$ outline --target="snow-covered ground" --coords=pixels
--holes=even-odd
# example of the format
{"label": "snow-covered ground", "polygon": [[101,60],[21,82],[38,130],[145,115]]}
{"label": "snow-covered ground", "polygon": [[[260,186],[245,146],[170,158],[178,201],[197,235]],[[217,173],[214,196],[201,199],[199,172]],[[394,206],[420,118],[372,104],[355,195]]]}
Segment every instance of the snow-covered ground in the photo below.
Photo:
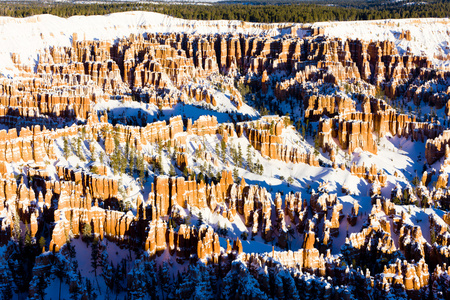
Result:
{"label": "snow-covered ground", "polygon": [[74,16],[66,19],[50,15],[40,15],[24,18],[0,17],[0,68],[3,72],[7,71],[11,72],[14,68],[10,58],[11,52],[20,54],[22,63],[29,63],[38,59],[37,50],[53,46],[70,46],[72,41],[73,33],[77,33],[79,39],[86,39],[90,40],[97,39],[112,41],[132,34],[179,32],[203,34],[228,33],[261,34],[269,34],[278,35],[280,31],[268,31],[246,22],[225,20],[217,21],[206,21],[184,20],[153,12],[134,11],[118,13],[102,16]]}
{"label": "snow-covered ground", "polygon": [[[314,23],[314,27],[323,28],[325,35],[333,37],[339,37],[344,39],[353,39],[356,37],[361,40],[368,41],[380,41],[385,40],[394,42],[400,55],[404,54],[408,52],[418,55],[427,56],[434,64],[449,67],[450,63],[448,59],[441,61],[434,59],[437,55],[447,56],[450,52],[450,37],[448,29],[450,22],[448,18],[443,19],[433,18],[424,18],[420,19],[394,19],[370,21],[327,22]],[[411,34],[411,40],[399,39],[401,32],[409,30]]]}
{"label": "snow-covered ground", "polygon": [[[24,18],[0,17],[0,69],[3,74],[10,74],[15,70],[10,57],[11,53],[20,53],[21,63],[32,63],[38,59],[37,50],[53,46],[70,46],[72,41],[73,33],[77,33],[79,39],[99,39],[112,41],[131,34],[163,32],[179,32],[205,34],[226,33],[241,34],[259,34],[275,36],[291,32],[283,29],[292,24],[271,24],[267,26],[239,21],[204,21],[184,20],[152,12],[135,11],[118,13],[102,16],[74,16],[66,19],[50,15],[40,15]],[[449,19],[429,19],[415,19],[343,22],[324,22],[312,24],[316,27],[324,28],[325,34],[333,37],[350,38],[357,37],[363,40],[389,40],[394,41],[400,54],[410,51],[415,54],[428,56],[434,63],[446,66],[450,64],[447,60],[443,61],[434,60],[434,55],[450,55],[450,37],[447,28],[450,23]],[[402,30],[410,30],[412,39],[410,41],[398,38]],[[298,34],[303,35],[305,29],[299,29]]]}

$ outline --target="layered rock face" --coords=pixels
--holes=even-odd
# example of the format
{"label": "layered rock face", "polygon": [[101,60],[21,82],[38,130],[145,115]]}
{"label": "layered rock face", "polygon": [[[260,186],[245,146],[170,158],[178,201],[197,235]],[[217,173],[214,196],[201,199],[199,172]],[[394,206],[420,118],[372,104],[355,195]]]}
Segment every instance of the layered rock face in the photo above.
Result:
{"label": "layered rock face", "polygon": [[252,122],[238,123],[236,126],[236,132],[239,137],[245,135],[253,147],[260,152],[262,156],[286,162],[301,163],[305,163],[314,166],[319,166],[319,164],[313,153],[305,153],[303,149],[294,146],[286,145],[282,136],[281,137],[283,130],[290,122],[289,118],[269,117],[264,117],[256,122]]}
{"label": "layered rock face", "polygon": [[[364,97],[362,101],[363,112],[359,112],[341,115],[337,116],[332,119],[326,118],[319,121],[319,129],[320,145],[324,150],[329,151],[333,147],[331,142],[333,138],[337,138],[341,147],[351,153],[357,148],[377,154],[377,146],[375,138],[380,138],[388,134],[394,136],[405,137],[423,141],[437,137],[443,130],[442,126],[431,124],[424,122],[416,122],[415,118],[406,115],[398,114],[388,105],[384,101],[374,98],[370,98]],[[427,153],[427,157],[432,155]],[[433,150],[426,150],[428,152]]]}
{"label": "layered rock face", "polygon": [[[146,251],[143,260],[154,261],[168,256],[175,263],[212,269],[211,273],[221,282],[230,282],[230,292],[238,290],[249,299],[264,299],[264,294],[280,299],[297,299],[288,293],[297,289],[297,297],[368,299],[395,297],[422,299],[432,293],[445,299],[449,278],[449,213],[432,214],[425,207],[450,209],[447,168],[450,164],[448,120],[432,112],[437,108],[449,114],[448,72],[433,70],[428,58],[407,54],[399,55],[393,41],[340,40],[323,36],[323,30],[315,27],[306,38],[297,37],[298,25],[284,25],[290,33],[275,37],[231,34],[144,33],[118,39],[114,42],[81,40],[74,34],[71,47],[51,47],[41,51],[34,66],[21,65],[19,55],[13,54],[12,59],[21,74],[20,78],[0,78],[0,121],[7,129],[0,129],[0,241],[3,245],[29,237],[32,244],[45,235],[44,250],[53,252],[53,258],[42,256],[36,259],[35,276],[49,273],[49,265],[63,259],[71,238],[90,236]],[[391,172],[383,165],[346,160],[349,154],[364,152],[376,162],[386,150],[379,147],[384,136],[407,143],[425,144],[424,155],[429,168],[413,188],[408,181],[422,166],[408,160],[407,175]],[[272,253],[244,253],[251,243],[258,243]],[[416,204],[424,208],[411,214],[394,203]],[[432,107],[425,117],[412,110],[422,103]],[[264,109],[285,115],[259,115],[250,105]],[[402,30],[399,38],[411,41],[410,31]],[[246,145],[247,155],[232,150]],[[347,184],[365,188],[355,193]],[[192,293],[186,292],[173,297],[190,298]],[[251,291],[242,289],[246,285],[259,287]],[[69,284],[74,291],[78,282],[71,280]],[[38,291],[32,285],[30,296]],[[323,182],[321,175],[334,182]],[[234,299],[228,293],[223,299]]]}

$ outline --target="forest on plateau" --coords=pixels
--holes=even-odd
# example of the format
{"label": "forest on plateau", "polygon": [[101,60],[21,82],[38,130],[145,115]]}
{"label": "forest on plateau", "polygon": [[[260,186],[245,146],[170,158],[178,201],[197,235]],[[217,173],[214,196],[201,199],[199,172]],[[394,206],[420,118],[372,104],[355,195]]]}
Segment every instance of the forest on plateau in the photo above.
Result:
{"label": "forest on plateau", "polygon": [[69,17],[75,15],[101,15],[118,12],[139,10],[156,12],[180,18],[200,20],[237,20],[253,22],[301,22],[340,21],[363,20],[410,18],[439,17],[448,17],[450,9],[450,1],[437,1],[410,3],[401,2],[388,4],[379,2],[339,1],[335,4],[326,2],[308,3],[310,2],[293,3],[281,5],[276,1],[255,1],[253,5],[241,4],[220,4],[208,5],[145,3],[137,2],[115,3],[40,3],[32,2],[32,6],[26,2],[4,2],[0,4],[0,16],[25,17],[41,14],[50,14],[62,17]]}

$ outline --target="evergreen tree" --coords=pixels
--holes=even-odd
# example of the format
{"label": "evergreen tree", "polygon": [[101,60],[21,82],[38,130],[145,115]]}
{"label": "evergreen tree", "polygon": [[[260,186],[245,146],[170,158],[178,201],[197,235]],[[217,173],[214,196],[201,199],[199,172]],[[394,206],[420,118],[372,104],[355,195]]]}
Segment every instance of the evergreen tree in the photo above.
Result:
{"label": "evergreen tree", "polygon": [[176,173],[175,168],[173,164],[170,165],[169,175],[173,177],[174,176],[176,176]]}
{"label": "evergreen tree", "polygon": [[113,281],[112,285],[116,294],[120,293],[123,289],[122,284],[122,279],[127,275],[123,273],[124,270],[118,266],[115,269],[111,264],[111,267],[113,267]]}
{"label": "evergreen tree", "polygon": [[63,154],[66,160],[69,157],[70,153],[70,151],[67,138],[65,137],[63,137]]}
{"label": "evergreen tree", "polygon": [[222,157],[222,161],[225,162],[226,156],[226,146],[227,146],[224,140],[222,138],[221,143]]}
{"label": "evergreen tree", "polygon": [[197,227],[199,227],[204,224],[203,215],[202,217],[202,213],[200,210],[199,216],[197,222]]}
{"label": "evergreen tree", "polygon": [[135,163],[135,154],[133,150],[131,150],[129,154],[129,160],[128,158],[129,168],[129,172],[132,177],[134,173]]}
{"label": "evergreen tree", "polygon": [[250,144],[249,144],[247,148],[247,162],[248,170],[252,172],[253,172],[253,161],[252,163],[253,156],[251,152],[251,148],[252,148]]}
{"label": "evergreen tree", "polygon": [[44,248],[46,245],[46,241],[44,237],[42,235],[39,239],[39,244],[40,250],[44,249]]}
{"label": "evergreen tree", "polygon": [[84,161],[85,160],[82,149],[82,141],[80,136],[78,136],[76,142],[76,154],[78,158],[79,156],[80,160]]}
{"label": "evergreen tree", "polygon": [[14,222],[13,226],[12,235],[14,237],[14,241],[17,243],[19,243],[21,239],[21,231],[19,215],[18,210],[17,208],[16,211],[13,217]]}
{"label": "evergreen tree", "polygon": [[319,135],[317,134],[315,134],[314,143],[314,149],[315,149],[314,153],[316,156],[319,155],[319,151],[320,147],[319,142]]}
{"label": "evergreen tree", "polygon": [[128,293],[130,294],[132,300],[133,299],[145,299],[146,291],[145,281],[143,280],[144,274],[134,269],[129,273],[129,276],[134,279],[130,281],[130,285],[128,289]]}
{"label": "evergreen tree", "polygon": [[275,279],[274,284],[275,290],[274,290],[276,297],[275,299],[286,299],[284,292],[283,283],[283,282],[280,276],[275,275]]}
{"label": "evergreen tree", "polygon": [[70,291],[70,299],[73,300],[79,300],[81,295],[81,290],[77,283],[76,285],[75,283],[71,288]]}
{"label": "evergreen tree", "polygon": [[104,280],[105,283],[110,290],[114,290],[114,282],[115,284],[114,277],[114,271],[115,273],[114,267],[112,263],[113,262],[109,263],[108,254],[106,250],[106,248],[105,247],[102,251],[101,256],[101,260],[100,264],[102,268],[102,276]]}
{"label": "evergreen tree", "polygon": [[200,271],[197,276],[197,283],[195,287],[195,291],[193,297],[195,299],[202,299],[211,300],[215,299],[211,285],[211,281],[210,278],[209,273],[205,270],[200,269],[199,271]]}
{"label": "evergreen tree", "polygon": [[259,159],[257,163],[258,167],[258,174],[261,175],[264,173],[264,167],[260,162],[259,164]]}
{"label": "evergreen tree", "polygon": [[237,286],[237,278],[238,274],[234,273],[232,269],[223,279],[222,288],[221,299],[225,300],[228,299],[234,299],[236,294]]}
{"label": "evergreen tree", "polygon": [[239,261],[240,267],[237,294],[241,295],[245,295],[247,297],[251,299],[268,299],[267,295],[263,292],[261,290],[259,284],[259,282],[249,273],[247,268],[240,262]]}
{"label": "evergreen tree", "polygon": [[100,259],[99,247],[99,243],[97,238],[94,238],[94,239],[91,246],[92,249],[91,254],[91,267],[93,268],[95,276],[97,276],[97,269],[100,265],[99,259]]}
{"label": "evergreen tree", "polygon": [[[52,266],[51,273],[55,275],[59,280],[59,295],[58,299],[61,299],[61,289],[62,281],[66,272],[64,263],[58,258],[56,257],[55,256],[53,260],[54,262]],[[61,254],[56,254],[59,255]]]}
{"label": "evergreen tree", "polygon": [[139,173],[139,178],[142,185],[144,184],[145,176],[145,162],[143,156],[144,155],[138,155],[137,158],[137,166]]}
{"label": "evergreen tree", "polygon": [[295,284],[295,281],[290,272],[284,270],[279,273],[277,277],[280,277],[282,281],[283,285],[283,292],[286,299],[298,300],[299,298],[299,294],[297,288]]}
{"label": "evergreen tree", "polygon": [[82,238],[87,241],[89,241],[92,236],[92,229],[90,224],[89,223],[85,223],[83,226],[82,234]]}
{"label": "evergreen tree", "polygon": [[243,162],[242,151],[241,146],[239,143],[238,145],[237,158],[238,166],[241,167],[242,167]]}
{"label": "evergreen tree", "polygon": [[93,286],[91,281],[90,280],[86,278],[86,291],[88,299],[89,300],[93,300],[97,299],[97,294],[96,294]]}
{"label": "evergreen tree", "polygon": [[236,182],[240,181],[239,180],[239,173],[237,168],[234,168],[233,170],[232,177],[233,175],[233,180]]}
{"label": "evergreen tree", "polygon": [[199,268],[197,264],[190,264],[188,268],[188,271],[182,275],[182,282],[180,282],[178,289],[177,289],[175,294],[178,299],[183,299],[181,298],[186,297],[188,300],[194,294],[197,284],[198,280]]}
{"label": "evergreen tree", "polygon": [[95,150],[95,143],[96,142],[92,141],[89,143],[90,157],[91,161],[94,162],[96,161]]}
{"label": "evergreen tree", "polygon": [[170,274],[167,262],[164,262],[162,268],[160,268],[159,276],[162,290],[163,292],[163,297],[165,300],[172,290],[172,283],[170,278]]}
{"label": "evergreen tree", "polygon": [[1,299],[12,299],[13,294],[13,290],[12,285],[13,287],[12,275],[8,265],[5,261],[1,261],[0,264],[0,293]]}
{"label": "evergreen tree", "polygon": [[37,276],[36,285],[36,294],[39,300],[44,300],[47,293],[45,291],[47,284],[45,279],[42,274],[41,276]]}
{"label": "evergreen tree", "polygon": [[220,156],[220,152],[219,143],[216,143],[215,148],[215,154],[219,157]]}

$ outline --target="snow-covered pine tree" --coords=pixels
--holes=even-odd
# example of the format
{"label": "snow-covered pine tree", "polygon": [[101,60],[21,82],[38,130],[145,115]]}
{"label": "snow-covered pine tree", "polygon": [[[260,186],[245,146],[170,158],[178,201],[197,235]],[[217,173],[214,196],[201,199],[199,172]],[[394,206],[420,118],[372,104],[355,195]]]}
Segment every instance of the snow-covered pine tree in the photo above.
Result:
{"label": "snow-covered pine tree", "polygon": [[0,291],[1,299],[12,299],[13,293],[13,284],[11,271],[5,261],[2,259],[0,262]]}
{"label": "snow-covered pine tree", "polygon": [[165,300],[172,290],[172,282],[170,278],[170,274],[168,264],[167,262],[164,262],[162,266],[162,268],[160,268],[159,277],[163,293],[163,297]]}
{"label": "snow-covered pine tree", "polygon": [[208,272],[205,268],[199,268],[199,272],[197,276],[197,283],[195,287],[195,291],[193,297],[195,299],[200,299],[211,300],[215,299],[215,296],[212,289],[211,285],[210,276]]}
{"label": "snow-covered pine tree", "polygon": [[97,276],[97,269],[100,265],[100,260],[99,243],[97,238],[94,238],[91,248],[91,267],[93,268],[95,276]]}
{"label": "snow-covered pine tree", "polygon": [[274,299],[277,300],[284,300],[285,298],[283,284],[282,278],[276,274],[274,280],[275,278],[274,285],[274,289],[275,295]]}
{"label": "snow-covered pine tree", "polygon": [[92,283],[89,279],[86,278],[86,292],[88,299],[89,300],[93,300],[97,299],[97,293],[96,295],[95,290]]}
{"label": "snow-covered pine tree", "polygon": [[104,247],[101,254],[101,259],[100,263],[102,270],[102,275],[101,275],[103,278],[105,283],[110,290],[114,290],[114,267],[111,261],[111,264],[109,263],[108,254],[106,250],[106,247]]}
{"label": "snow-covered pine tree", "polygon": [[295,281],[290,272],[286,270],[281,270],[277,275],[282,281],[283,287],[283,291],[285,299],[299,300],[299,296],[297,288],[295,284]]}
{"label": "snow-covered pine tree", "polygon": [[208,274],[209,272],[211,287],[214,295],[219,295],[219,281],[216,275],[216,271],[213,265],[208,265],[207,270]]}
{"label": "snow-covered pine tree", "polygon": [[236,278],[238,274],[234,272],[231,270],[224,278],[222,282],[222,286],[221,299],[225,300],[228,299],[234,299],[234,298],[236,294],[237,286],[237,282]]}
{"label": "snow-covered pine tree", "polygon": [[268,297],[260,288],[259,283],[249,272],[246,266],[241,262],[237,261],[235,266],[231,267],[237,268],[239,276],[237,280],[238,284],[237,293],[240,297],[252,299],[268,299]]}
{"label": "snow-covered pine tree", "polygon": [[129,275],[133,279],[130,282],[128,289],[128,292],[131,297],[131,299],[145,299],[146,297],[146,287],[145,280],[142,279],[145,275],[142,269],[134,268],[130,271]]}
{"label": "snow-covered pine tree", "polygon": [[201,211],[200,210],[197,222],[197,227],[200,228],[200,226],[204,224],[203,216]]}
{"label": "snow-covered pine tree", "polygon": [[177,289],[175,293],[176,298],[179,299],[190,299],[193,294],[194,294],[198,279],[197,275],[199,272],[198,265],[194,264],[189,264],[187,272],[184,272],[181,277],[182,281]]}
{"label": "snow-covered pine tree", "polygon": [[[44,300],[46,295],[47,294],[45,290],[47,287],[47,283],[42,273],[40,276],[35,275],[32,281],[34,285],[35,294],[35,298],[40,300]],[[30,286],[31,288],[31,284],[30,282]]]}

